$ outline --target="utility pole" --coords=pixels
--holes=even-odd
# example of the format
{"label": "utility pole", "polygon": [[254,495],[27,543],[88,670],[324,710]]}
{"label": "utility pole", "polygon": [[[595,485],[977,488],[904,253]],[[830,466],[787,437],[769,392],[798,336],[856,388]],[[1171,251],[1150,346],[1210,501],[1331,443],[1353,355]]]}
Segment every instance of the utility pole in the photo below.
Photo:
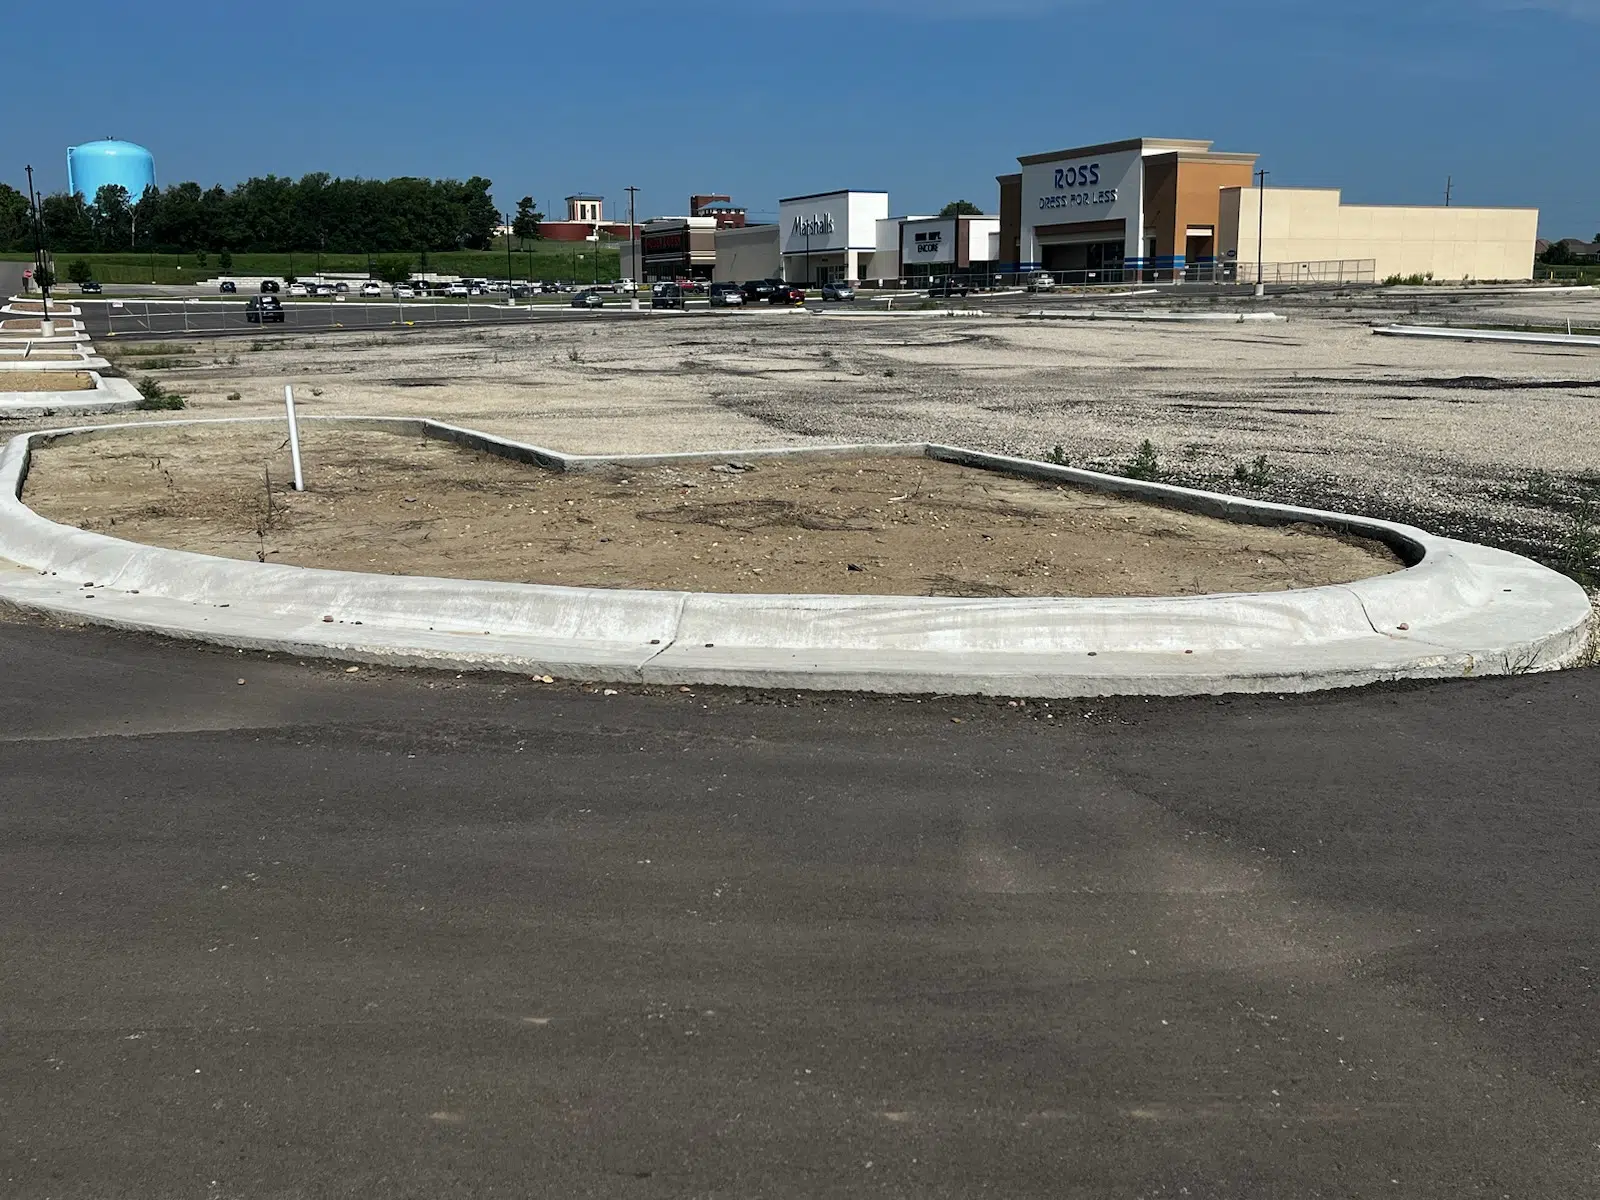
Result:
{"label": "utility pole", "polygon": [[1265,170],[1256,171],[1259,180],[1258,187],[1259,206],[1258,213],[1258,254],[1255,293],[1257,297],[1265,297],[1264,268],[1264,199],[1266,180],[1269,173]]}
{"label": "utility pole", "polygon": [[1445,207],[1450,207],[1452,202],[1453,188],[1453,176],[1447,176],[1447,184],[1445,196]]}
{"label": "utility pole", "polygon": [[503,214],[505,221],[505,237],[507,257],[507,302],[508,306],[514,305],[514,295],[512,283],[512,249],[511,245],[512,233],[511,213],[507,212]]}
{"label": "utility pole", "polygon": [[637,187],[631,186],[625,189],[630,196],[629,215],[629,234],[633,249],[632,300],[632,307],[636,312],[639,306],[638,295],[640,276],[639,251],[639,237],[637,228],[635,211]]}

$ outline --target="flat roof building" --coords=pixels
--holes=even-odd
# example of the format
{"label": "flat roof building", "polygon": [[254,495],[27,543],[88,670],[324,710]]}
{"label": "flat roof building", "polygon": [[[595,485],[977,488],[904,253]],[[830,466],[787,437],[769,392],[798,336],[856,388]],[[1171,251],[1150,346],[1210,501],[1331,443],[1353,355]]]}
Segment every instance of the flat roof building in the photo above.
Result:
{"label": "flat roof building", "polygon": [[786,198],[780,201],[778,229],[784,279],[809,286],[827,282],[868,278],[871,260],[878,251],[878,222],[888,217],[888,192],[843,190]]}
{"label": "flat roof building", "polygon": [[1000,189],[999,269],[1004,272],[1047,271],[1072,284],[1196,278],[1253,281],[1259,253],[1267,280],[1373,281],[1396,275],[1460,279],[1524,279],[1532,274],[1538,211],[1531,209],[1345,205],[1336,189],[1255,188],[1256,154],[1218,152],[1205,140],[1137,138],[1019,157],[1020,172],[997,177]]}

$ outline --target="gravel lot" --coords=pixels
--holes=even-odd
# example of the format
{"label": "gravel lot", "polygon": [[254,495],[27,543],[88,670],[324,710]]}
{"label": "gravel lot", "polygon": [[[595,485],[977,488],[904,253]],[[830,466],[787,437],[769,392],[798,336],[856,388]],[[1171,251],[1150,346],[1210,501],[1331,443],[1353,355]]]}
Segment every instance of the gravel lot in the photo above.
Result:
{"label": "gravel lot", "polygon": [[[1058,444],[1073,463],[1117,468],[1148,438],[1174,480],[1273,499],[1332,506],[1416,523],[1440,533],[1475,538],[1558,563],[1584,551],[1575,514],[1586,499],[1600,500],[1600,353],[1559,348],[1382,339],[1369,332],[1375,322],[1600,325],[1600,292],[1534,294],[1431,288],[1272,297],[1271,306],[1291,319],[1284,325],[1206,327],[1016,320],[1035,300],[990,301],[991,319],[722,313],[635,321],[605,317],[508,329],[404,330],[389,334],[269,335],[153,345],[167,359],[159,378],[188,397],[196,417],[277,411],[287,381],[307,412],[428,415],[577,452],[736,448],[853,440],[931,439],[1038,457]],[[1239,301],[1199,297],[1189,304],[1224,312]],[[1045,304],[1080,310],[1086,302],[1061,298]],[[128,357],[128,375],[145,373]]]}

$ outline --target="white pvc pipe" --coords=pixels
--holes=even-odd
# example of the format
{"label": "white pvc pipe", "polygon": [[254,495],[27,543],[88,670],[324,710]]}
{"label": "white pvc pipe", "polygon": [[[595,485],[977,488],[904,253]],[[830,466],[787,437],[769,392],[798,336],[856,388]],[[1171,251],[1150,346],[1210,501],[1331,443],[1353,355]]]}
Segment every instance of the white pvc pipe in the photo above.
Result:
{"label": "white pvc pipe", "polygon": [[304,491],[297,420],[295,410],[292,385],[285,385],[285,396],[293,472],[294,490]]}

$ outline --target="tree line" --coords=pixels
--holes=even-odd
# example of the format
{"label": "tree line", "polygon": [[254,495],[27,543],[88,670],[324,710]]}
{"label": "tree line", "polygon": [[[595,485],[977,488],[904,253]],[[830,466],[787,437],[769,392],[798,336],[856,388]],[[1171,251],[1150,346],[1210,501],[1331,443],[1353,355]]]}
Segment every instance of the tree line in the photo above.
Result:
{"label": "tree line", "polygon": [[[46,245],[53,252],[291,252],[376,253],[489,248],[502,218],[489,194],[491,182],[477,175],[464,181],[402,177],[385,180],[345,179],[314,172],[297,180],[271,175],[249,179],[229,189],[186,182],[159,189],[151,187],[135,199],[118,185],[104,185],[90,201],[78,194],[58,193],[44,197],[40,205]],[[30,251],[35,247],[28,197],[9,185],[0,184],[0,250]]]}

